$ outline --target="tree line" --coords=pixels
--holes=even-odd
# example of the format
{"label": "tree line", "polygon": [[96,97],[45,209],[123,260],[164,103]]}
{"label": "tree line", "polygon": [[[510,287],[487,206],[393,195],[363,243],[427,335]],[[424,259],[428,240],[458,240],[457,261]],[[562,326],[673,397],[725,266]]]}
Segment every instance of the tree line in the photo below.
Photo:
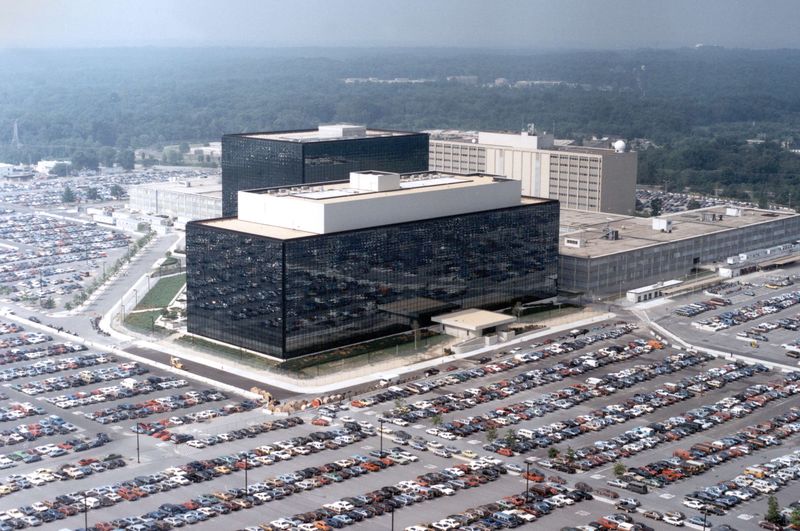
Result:
{"label": "tree line", "polygon": [[[27,162],[41,158],[70,157],[74,168],[91,168],[116,162],[130,168],[135,148],[155,149],[164,162],[180,163],[182,150],[164,150],[165,146],[186,142],[218,140],[225,133],[302,128],[338,121],[365,123],[371,126],[412,130],[436,128],[481,129],[519,131],[532,122],[562,138],[586,139],[594,135],[616,135],[627,139],[647,138],[658,148],[641,156],[643,182],[673,181],[673,186],[700,188],[718,184],[722,190],[742,195],[769,180],[764,195],[797,183],[795,166],[781,149],[781,143],[800,136],[800,51],[700,49],[608,51],[499,51],[400,49],[158,49],[38,50],[0,50],[0,61],[10,73],[0,88],[0,161]],[[347,77],[392,79],[398,77],[433,79],[421,84],[344,83]],[[559,80],[570,86],[513,88],[520,80]],[[13,121],[19,120],[21,147],[10,144]],[[746,145],[745,140],[760,135],[767,141],[763,147]],[[448,76],[475,76],[476,82],[447,81]]]}

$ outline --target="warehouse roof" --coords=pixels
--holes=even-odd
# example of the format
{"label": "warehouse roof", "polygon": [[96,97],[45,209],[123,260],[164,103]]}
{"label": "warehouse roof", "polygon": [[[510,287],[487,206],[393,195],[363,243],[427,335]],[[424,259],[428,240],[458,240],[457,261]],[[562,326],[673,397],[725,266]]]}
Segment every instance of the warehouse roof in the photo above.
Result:
{"label": "warehouse roof", "polygon": [[[660,218],[671,222],[670,231],[657,230],[653,228],[653,218],[647,218],[565,209],[561,210],[561,230],[559,250],[561,255],[583,258],[591,258],[629,251],[650,246],[659,245],[745,227],[800,216],[795,212],[765,210],[753,208],[716,206],[660,216]],[[604,237],[605,233],[616,231],[619,239],[611,239]],[[565,238],[571,239],[571,245],[565,245]],[[739,215],[732,215],[734,211]]]}

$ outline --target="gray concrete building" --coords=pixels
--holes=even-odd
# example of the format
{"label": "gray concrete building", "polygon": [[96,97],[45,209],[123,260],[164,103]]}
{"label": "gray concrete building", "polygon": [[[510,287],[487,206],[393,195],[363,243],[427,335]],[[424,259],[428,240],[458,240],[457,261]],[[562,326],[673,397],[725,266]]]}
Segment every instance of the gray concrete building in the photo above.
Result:
{"label": "gray concrete building", "polygon": [[790,212],[718,206],[666,215],[659,218],[645,218],[562,209],[559,249],[559,288],[562,292],[598,296],[617,294],[621,296],[628,290],[663,281],[686,278],[705,266],[724,263],[726,257],[748,250],[796,241],[800,236],[800,215]]}
{"label": "gray concrete building", "polygon": [[222,215],[222,187],[220,178],[202,178],[144,184],[130,187],[128,191],[130,200],[129,205],[130,210],[154,215],[174,217],[183,222],[194,220],[216,218]]}
{"label": "gray concrete building", "polygon": [[564,208],[632,215],[635,209],[635,189],[637,174],[637,153],[626,150],[624,142],[617,142],[610,149],[572,146],[560,144],[551,134],[531,132],[519,134],[430,130],[429,159],[430,169],[468,174],[474,172],[495,174],[522,181],[522,195],[558,199]]}

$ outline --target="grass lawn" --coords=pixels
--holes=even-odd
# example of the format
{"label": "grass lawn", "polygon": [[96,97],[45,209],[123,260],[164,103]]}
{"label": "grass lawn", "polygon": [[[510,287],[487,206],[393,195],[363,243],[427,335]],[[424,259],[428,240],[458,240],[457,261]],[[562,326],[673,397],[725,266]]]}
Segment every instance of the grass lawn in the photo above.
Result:
{"label": "grass lawn", "polygon": [[274,367],[279,363],[263,357],[234,347],[229,347],[209,341],[203,340],[202,338],[190,336],[181,336],[175,340],[191,348],[209,352],[219,356],[251,366],[260,369],[269,369]]}
{"label": "grass lawn", "polygon": [[173,276],[162,278],[155,284],[139,302],[134,310],[157,309],[164,308],[169,304],[186,282],[186,278],[185,274],[181,274]]}
{"label": "grass lawn", "polygon": [[[124,322],[125,326],[135,331],[145,333],[151,333],[153,329],[153,319],[157,319],[161,312],[160,310],[154,310],[150,311],[146,311],[128,314],[125,318]],[[154,328],[159,331],[163,330],[159,325]]]}

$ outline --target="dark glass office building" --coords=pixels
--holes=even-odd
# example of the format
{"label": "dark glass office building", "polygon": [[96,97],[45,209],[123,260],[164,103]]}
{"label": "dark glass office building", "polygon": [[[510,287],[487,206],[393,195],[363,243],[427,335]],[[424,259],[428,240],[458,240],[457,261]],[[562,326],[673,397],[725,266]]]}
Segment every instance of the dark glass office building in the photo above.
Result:
{"label": "dark glass office building", "polygon": [[524,198],[518,206],[328,234],[278,238],[245,231],[224,219],[187,223],[188,331],[280,358],[289,358],[431,324],[431,316],[464,308],[498,308],[556,296],[557,284],[559,212],[558,201]]}
{"label": "dark glass office building", "polygon": [[237,192],[243,190],[335,181],[346,179],[351,171],[376,170],[403,173],[428,170],[429,137],[427,133],[405,132],[357,128],[351,136],[320,136],[318,130],[305,130],[224,135],[222,139],[222,204],[223,216],[235,216],[237,212]]}

